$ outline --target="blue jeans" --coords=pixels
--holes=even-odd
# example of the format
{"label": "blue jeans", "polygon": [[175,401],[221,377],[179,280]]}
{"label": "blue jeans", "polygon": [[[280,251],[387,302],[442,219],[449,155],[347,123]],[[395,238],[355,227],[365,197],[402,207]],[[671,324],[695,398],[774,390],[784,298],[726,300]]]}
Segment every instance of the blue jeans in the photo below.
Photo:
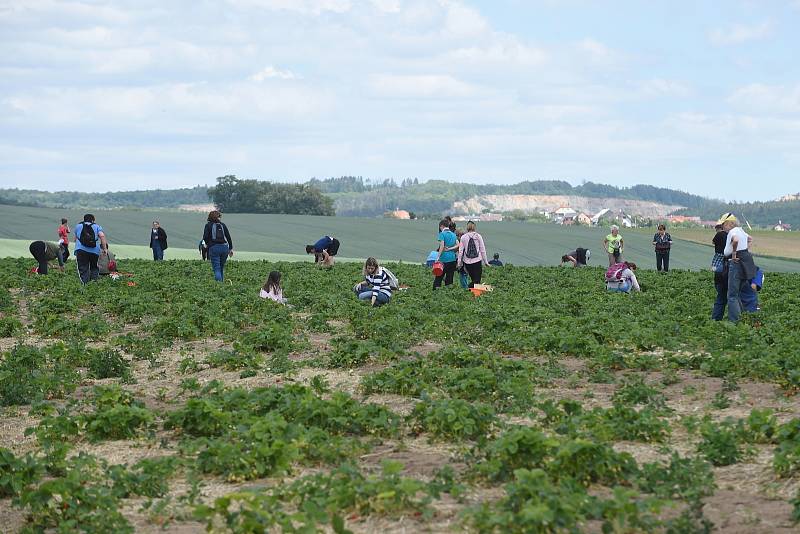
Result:
{"label": "blue jeans", "polygon": [[163,250],[159,241],[154,239],[152,243],[152,247],[153,257],[154,261],[158,261],[163,260]]}
{"label": "blue jeans", "polygon": [[740,293],[740,298],[742,305],[744,311],[752,313],[759,311],[758,296],[756,291],[751,287],[750,283],[748,283],[742,287]]}
{"label": "blue jeans", "polygon": [[628,293],[631,289],[632,285],[630,281],[626,281],[617,287],[607,287],[608,291],[615,292],[624,292]]}
{"label": "blue jeans", "polygon": [[729,261],[729,268],[727,292],[728,316],[729,321],[734,322],[738,321],[742,312],[741,293],[745,291],[744,286],[748,285],[749,281],[744,278],[744,272],[740,263]]}
{"label": "blue jeans", "polygon": [[227,244],[215,244],[208,248],[209,257],[214,274],[215,281],[222,282],[224,279],[224,267],[228,258],[229,248]]}
{"label": "blue jeans", "polygon": [[[366,301],[371,301],[373,294],[373,290],[360,285],[355,289],[355,294],[358,296],[359,300]],[[380,292],[375,292],[376,298],[375,306],[379,306],[385,304],[389,302],[390,298],[384,294]]]}
{"label": "blue jeans", "polygon": [[727,301],[727,296],[728,276],[722,273],[714,273],[714,281],[716,292],[716,299],[713,306],[712,315],[712,319],[718,321],[723,318]]}

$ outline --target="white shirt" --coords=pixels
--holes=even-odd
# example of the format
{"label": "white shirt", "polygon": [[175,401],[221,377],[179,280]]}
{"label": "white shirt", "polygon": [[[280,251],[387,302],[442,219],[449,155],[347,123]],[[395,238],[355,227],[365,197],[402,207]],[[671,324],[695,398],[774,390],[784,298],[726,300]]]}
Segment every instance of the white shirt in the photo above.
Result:
{"label": "white shirt", "polygon": [[734,237],[737,239],[737,251],[748,250],[748,241],[749,235],[740,227],[733,227],[728,233],[724,253],[725,256],[731,256],[733,252],[732,241]]}

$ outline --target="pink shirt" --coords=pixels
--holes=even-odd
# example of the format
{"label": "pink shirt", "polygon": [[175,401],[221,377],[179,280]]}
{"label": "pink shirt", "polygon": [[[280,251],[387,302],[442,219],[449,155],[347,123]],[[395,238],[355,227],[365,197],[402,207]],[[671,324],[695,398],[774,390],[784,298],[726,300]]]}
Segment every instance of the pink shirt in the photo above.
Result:
{"label": "pink shirt", "polygon": [[278,289],[277,294],[271,291],[267,292],[262,288],[260,291],[260,298],[270,299],[279,303],[284,304],[285,300],[282,295],[282,289]]}
{"label": "pink shirt", "polygon": [[[458,263],[471,264],[482,262],[486,265],[488,265],[488,259],[483,239],[479,233],[473,231],[465,233],[461,238],[458,254]],[[475,243],[478,249],[478,256],[474,258],[470,258],[465,255],[471,238],[475,240]]]}

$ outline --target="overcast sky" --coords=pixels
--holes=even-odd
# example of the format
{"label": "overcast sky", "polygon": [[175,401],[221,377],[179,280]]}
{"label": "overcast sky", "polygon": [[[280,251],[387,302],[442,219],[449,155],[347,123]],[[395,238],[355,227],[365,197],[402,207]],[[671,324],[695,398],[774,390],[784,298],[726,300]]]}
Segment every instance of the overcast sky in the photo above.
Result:
{"label": "overcast sky", "polygon": [[800,189],[800,0],[637,1],[505,0],[470,1],[402,0],[146,0],[112,1],[0,0],[0,187],[97,191],[213,184],[217,176],[296,181],[342,175],[511,183],[526,179],[588,180],[619,185],[654,184],[719,198],[739,200],[770,199]]}

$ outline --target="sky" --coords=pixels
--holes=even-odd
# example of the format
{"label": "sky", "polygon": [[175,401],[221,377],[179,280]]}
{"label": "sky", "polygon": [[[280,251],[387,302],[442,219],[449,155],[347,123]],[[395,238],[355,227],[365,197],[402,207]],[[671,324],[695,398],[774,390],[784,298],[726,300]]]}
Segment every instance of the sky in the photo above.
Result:
{"label": "sky", "polygon": [[112,1],[0,0],[0,186],[49,190],[107,191],[213,185],[219,175],[293,182],[348,174],[372,179],[413,178],[500,184],[541,179],[600,182],[623,186],[645,183],[727,200],[768,200],[800,189],[800,0],[615,1],[541,0],[130,0]]}

